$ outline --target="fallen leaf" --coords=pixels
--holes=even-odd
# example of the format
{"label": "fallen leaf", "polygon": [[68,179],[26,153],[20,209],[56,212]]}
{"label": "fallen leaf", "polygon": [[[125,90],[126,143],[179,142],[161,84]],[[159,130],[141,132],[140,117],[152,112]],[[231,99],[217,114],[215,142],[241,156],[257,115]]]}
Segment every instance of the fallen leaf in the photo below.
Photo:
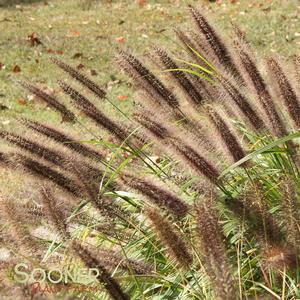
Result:
{"label": "fallen leaf", "polygon": [[62,55],[64,52],[61,50],[54,50],[50,48],[49,48],[47,49],[46,50],[47,54],[48,53]]}
{"label": "fallen leaf", "polygon": [[29,36],[28,34],[28,38],[27,38],[30,43],[30,44],[33,48],[33,46],[38,46],[36,45],[42,44],[42,43],[38,37],[36,32],[31,33]]}
{"label": "fallen leaf", "polygon": [[79,53],[75,53],[72,57],[74,59],[78,58],[83,57],[83,53],[77,52]]}
{"label": "fallen leaf", "polygon": [[14,66],[12,71],[15,73],[17,73],[21,72],[21,68],[17,65]]}
{"label": "fallen leaf", "polygon": [[124,101],[128,99],[128,95],[119,95],[118,98],[119,101]]}
{"label": "fallen leaf", "polygon": [[98,74],[96,70],[92,69],[91,68],[90,73],[92,76],[96,76]]}
{"label": "fallen leaf", "polygon": [[4,69],[5,67],[5,65],[4,64],[0,62],[0,70]]}
{"label": "fallen leaf", "polygon": [[137,4],[141,6],[144,6],[146,4],[146,0],[137,0]]}
{"label": "fallen leaf", "polygon": [[120,43],[124,43],[126,41],[125,37],[121,36],[119,37],[118,38],[117,36],[116,41]]}
{"label": "fallen leaf", "polygon": [[21,98],[20,98],[17,100],[18,104],[23,105],[23,106],[27,104],[27,101],[25,99]]}
{"label": "fallen leaf", "polygon": [[6,105],[0,104],[0,111],[5,110],[9,109],[8,108]]}
{"label": "fallen leaf", "polygon": [[78,31],[73,30],[69,30],[69,33],[65,36],[68,37],[77,37],[81,35],[82,34]]}

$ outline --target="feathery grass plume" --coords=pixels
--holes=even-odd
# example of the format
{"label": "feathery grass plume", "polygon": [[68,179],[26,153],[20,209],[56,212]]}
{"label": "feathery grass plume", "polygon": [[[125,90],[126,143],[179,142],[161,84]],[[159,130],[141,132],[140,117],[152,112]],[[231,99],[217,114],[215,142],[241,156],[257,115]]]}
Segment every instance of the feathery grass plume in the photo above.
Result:
{"label": "feathery grass plume", "polygon": [[64,221],[64,217],[60,210],[59,210],[57,206],[57,202],[52,193],[49,186],[42,186],[40,190],[41,198],[43,205],[45,209],[44,210],[48,218],[48,219],[52,224],[54,228],[58,233],[59,234],[61,239],[64,240],[64,239],[69,237],[69,235],[67,231],[67,226]]}
{"label": "feathery grass plume", "polygon": [[150,116],[149,112],[145,110],[142,111],[134,113],[134,119],[145,128],[152,133],[152,135],[160,140],[171,137],[167,129],[160,124],[151,119]]}
{"label": "feathery grass plume", "polygon": [[296,73],[296,78],[298,85],[299,88],[300,86],[300,55],[295,55],[293,59]]}
{"label": "feathery grass plume", "polygon": [[47,160],[57,165],[62,166],[67,158],[59,152],[45,147],[39,143],[9,132],[2,130],[0,130],[0,138],[4,139],[12,144],[17,146],[22,149],[27,151],[35,155],[39,158],[42,158]]}
{"label": "feathery grass plume", "polygon": [[66,94],[70,96],[73,101],[74,105],[98,125],[107,130],[117,137],[121,142],[126,139],[129,134],[115,121],[108,117],[102,112],[93,104],[85,97],[73,88],[64,82],[59,81],[59,85]]}
{"label": "feathery grass plume", "polygon": [[185,47],[185,48],[195,62],[201,66],[206,67],[205,63],[203,61],[192,49],[196,50],[199,53],[203,54],[203,52],[206,53],[207,49],[208,48],[204,49],[203,48],[201,43],[196,43],[195,40],[198,40],[198,35],[197,38],[195,37],[196,33],[193,32],[194,38],[193,38],[187,33],[177,28],[173,31],[175,31],[176,35],[181,42]]}
{"label": "feathery grass plume", "polygon": [[97,276],[97,280],[104,285],[104,287],[113,300],[128,300],[130,299],[128,295],[124,292],[119,284],[109,273],[97,258],[90,253],[87,249],[79,244],[75,241],[72,242],[72,247],[74,254],[75,255],[79,257],[88,268],[95,268],[101,273]]}
{"label": "feathery grass plume", "polygon": [[[202,96],[194,86],[192,83],[185,74],[184,72],[180,71],[171,71],[170,75],[181,89],[184,93],[187,98],[193,106],[197,108],[200,104],[202,104],[203,97]],[[159,58],[161,62],[166,69],[178,69],[179,67],[169,56],[166,51],[158,47],[155,47],[155,52]]]}
{"label": "feathery grass plume", "polygon": [[197,174],[203,175],[213,183],[216,184],[218,180],[220,174],[216,167],[210,162],[199,154],[191,145],[188,145],[182,141],[180,137],[176,136],[172,136],[168,129],[160,124],[156,122],[149,116],[144,116],[144,114],[136,114],[135,119],[143,125],[149,135],[156,141],[158,140],[165,149],[166,151],[179,157],[179,158],[183,163],[187,163]]}
{"label": "feathery grass plume", "polygon": [[226,92],[238,107],[243,114],[249,122],[252,127],[257,131],[261,131],[266,128],[263,120],[257,113],[251,105],[246,97],[240,92],[238,88],[233,85],[230,81],[222,76],[218,78],[223,87]]}
{"label": "feathery grass plume", "polygon": [[[54,164],[60,168],[69,171],[72,175],[74,169],[69,167],[70,162],[73,159],[66,155],[62,152],[56,150],[42,146],[41,144],[14,134],[4,131],[0,131],[0,137],[17,146],[22,149],[26,150],[37,157],[37,158],[41,158],[49,162]],[[99,178],[103,174],[100,170],[89,165],[83,161],[77,163],[81,165],[81,169],[82,175],[86,178],[91,182],[93,182],[93,177]],[[97,188],[96,186],[93,188]]]}
{"label": "feathery grass plume", "polygon": [[132,259],[125,257],[120,252],[110,249],[111,250],[105,249],[89,249],[101,262],[102,265],[104,265],[106,269],[111,269],[111,271],[116,270],[114,269],[120,268],[125,271],[132,272],[135,274],[142,275],[148,275],[153,274],[154,270],[152,266],[142,261],[137,261],[139,260]]}
{"label": "feathery grass plume", "polygon": [[218,213],[215,207],[217,201],[215,193],[211,193],[211,195],[207,195],[206,198],[200,201],[196,205],[198,231],[200,240],[201,252],[204,264],[207,270],[207,273],[212,283],[218,300],[229,300],[236,299],[235,284],[231,271],[224,243],[224,239],[221,228],[218,222]]}
{"label": "feathery grass plume", "polygon": [[117,55],[117,60],[120,66],[126,74],[127,73],[133,80],[133,84],[138,87],[141,87],[145,92],[149,94],[152,101],[159,101],[159,104],[163,107],[167,106],[170,111],[178,113],[179,107],[180,106],[178,100],[174,94],[168,89],[164,86],[162,82],[141,63],[137,58],[130,54],[123,51],[119,51]]}
{"label": "feathery grass plume", "polygon": [[98,191],[99,187],[94,185],[94,183],[90,181],[90,176],[86,176],[87,174],[86,170],[82,170],[84,169],[78,164],[75,164],[71,162],[69,162],[69,166],[74,172],[78,180],[78,183],[81,187],[81,189],[85,195],[88,199],[93,202],[97,200],[98,195]]}
{"label": "feathery grass plume", "polygon": [[216,110],[209,106],[208,105],[205,109],[210,120],[221,138],[227,149],[229,153],[232,158],[233,162],[237,162],[245,156],[245,153],[240,143],[231,131],[227,124],[226,123]]}
{"label": "feathery grass plume", "polygon": [[269,207],[267,201],[266,203],[266,198],[262,184],[257,180],[253,179],[251,184],[249,188],[250,190],[244,201],[247,206],[250,207],[254,215],[257,216],[257,222],[255,225],[257,229],[261,234],[261,243],[265,244],[265,248],[269,248],[272,245],[277,245],[281,244],[282,238],[282,233],[280,228],[277,223],[275,218],[269,211]]}
{"label": "feathery grass plume", "polygon": [[289,269],[294,269],[297,264],[297,258],[296,254],[294,250],[287,247],[283,247],[279,245],[272,245],[272,246],[266,249],[263,253],[263,267],[270,270],[270,269],[283,271],[286,269],[291,270]]}
{"label": "feathery grass plume", "polygon": [[248,45],[250,44],[246,37],[246,33],[242,30],[241,29],[241,28],[232,22],[231,21],[232,28],[235,34],[235,35],[239,41],[240,42],[244,44],[244,45]]}
{"label": "feathery grass plume", "polygon": [[211,48],[221,64],[224,66],[225,70],[229,71],[236,79],[241,84],[245,83],[231,55],[226,46],[222,40],[218,35],[215,30],[208,22],[204,16],[196,9],[189,4],[190,12],[198,27],[201,32],[208,42]]}
{"label": "feathery grass plume", "polygon": [[[159,139],[160,141],[171,137],[167,129],[153,120],[150,116],[151,116],[151,112],[146,110],[141,110],[141,109],[133,114],[133,118],[146,129],[150,131],[155,140]],[[192,135],[194,139],[198,140],[205,149],[209,151],[215,150],[215,145],[209,140],[205,134],[205,129],[201,127],[200,123],[193,120],[183,119],[180,124],[184,130]]]}
{"label": "feathery grass plume", "polygon": [[141,194],[147,197],[150,202],[153,203],[162,208],[166,208],[172,214],[179,217],[183,217],[187,214],[189,209],[188,205],[183,202],[176,194],[171,192],[167,189],[161,185],[159,185],[148,178],[144,179],[129,173],[124,173],[119,176],[120,182]]}
{"label": "feathery grass plume", "polygon": [[58,101],[54,96],[47,93],[28,82],[21,81],[20,84],[29,91],[41,99],[49,106],[60,113],[61,113],[62,117],[64,121],[75,121],[76,118],[74,114],[69,110],[68,110],[66,106]]}
{"label": "feathery grass plume", "polygon": [[300,241],[300,222],[299,211],[300,207],[298,201],[298,197],[295,183],[289,178],[283,181],[282,207],[283,220],[285,225],[286,237],[288,244],[292,245],[295,249],[299,249]]}
{"label": "feathery grass plume", "polygon": [[75,139],[69,135],[55,128],[53,128],[45,124],[27,119],[20,119],[20,122],[28,128],[55,141],[72,150],[73,151],[98,162],[105,159],[105,155],[103,152],[97,151],[81,142]]}
{"label": "feathery grass plume", "polygon": [[258,97],[260,103],[266,114],[271,125],[272,132],[278,137],[281,137],[287,134],[287,131],[284,124],[277,111],[274,103],[268,89],[266,84],[257,67],[254,61],[242,46],[239,42],[236,42],[241,63],[247,74],[250,80],[250,85],[252,85]]}
{"label": "feathery grass plume", "polygon": [[[195,32],[191,31],[189,35],[182,31],[176,29],[175,31],[179,39],[184,45],[187,51],[193,59],[194,62],[203,67],[207,68],[207,64],[195,53],[195,51],[203,56],[211,62],[215,62],[215,56],[208,50],[211,50],[209,46],[207,46],[207,42],[203,39],[197,34]],[[202,95],[203,100],[213,101],[220,97],[220,93],[217,87],[213,85],[208,81],[196,76],[189,74],[185,74],[193,84],[198,91],[198,93]]]}
{"label": "feathery grass plume", "polygon": [[24,212],[24,216],[28,217],[29,218],[38,218],[40,219],[44,217],[45,216],[44,211],[42,206],[27,202],[24,204],[19,204],[17,207],[18,210]]}
{"label": "feathery grass plume", "polygon": [[193,261],[193,257],[189,251],[188,246],[185,242],[182,236],[177,232],[169,221],[165,217],[161,215],[157,209],[151,208],[147,208],[145,211],[145,215],[149,218],[153,226],[155,231],[159,237],[162,243],[167,246],[167,249],[169,253],[177,262],[180,266],[186,269],[191,265]]}
{"label": "feathery grass plume", "polygon": [[269,208],[265,198],[262,186],[256,179],[251,186],[251,192],[245,200],[243,200],[246,209],[250,210],[250,214],[252,215],[252,221],[248,222],[248,225],[252,226],[256,232],[254,233],[258,239],[262,247],[262,256],[263,268],[268,269],[273,268],[282,270],[285,267],[291,268],[295,267],[297,259],[296,258],[296,254],[291,244],[285,243],[283,234],[273,215],[269,212]]}
{"label": "feathery grass plume", "polygon": [[56,185],[72,195],[76,197],[81,197],[81,192],[76,184],[76,182],[62,173],[36,160],[21,154],[12,153],[14,154],[9,154],[8,165],[14,168],[24,170],[33,176],[37,177],[41,179],[45,179],[50,181],[56,184]]}
{"label": "feathery grass plume", "polygon": [[235,199],[230,199],[225,202],[227,207],[232,211],[239,220],[243,223],[245,222],[248,228],[249,236],[254,236],[258,242],[263,246],[261,247],[267,248],[271,245],[280,244],[282,240],[281,232],[279,227],[275,221],[273,216],[269,212],[264,202],[262,202],[260,197],[255,197],[258,196],[254,193],[246,193],[245,195],[241,195]]}
{"label": "feathery grass plume", "polygon": [[8,166],[9,162],[9,155],[6,153],[0,152],[0,164],[3,166]]}
{"label": "feathery grass plume", "polygon": [[8,225],[8,231],[11,236],[17,244],[19,248],[28,254],[34,253],[38,251],[38,247],[37,243],[31,235],[27,223],[23,218],[22,213],[18,213],[13,202],[4,200],[0,200],[1,212],[2,217]]}
{"label": "feathery grass plume", "polygon": [[184,144],[176,139],[172,139],[171,144],[172,144],[175,151],[175,152],[179,154],[181,159],[185,162],[197,173],[202,176],[202,175],[206,177],[211,182],[214,184],[217,184],[220,173],[219,172],[215,166],[205,158],[200,155],[192,146]]}
{"label": "feathery grass plume", "polygon": [[[83,193],[83,195],[87,197],[91,202],[98,210],[103,216],[107,216],[111,218],[115,218],[117,216],[123,216],[121,217],[126,218],[125,212],[121,211],[120,207],[113,203],[113,201],[107,201],[108,199],[100,195],[100,183],[103,176],[102,171],[94,170],[99,173],[97,177],[88,175],[89,172],[82,165],[70,163],[70,167],[72,168],[77,179],[77,183]],[[110,188],[116,188],[116,183],[110,184]]]}
{"label": "feathery grass plume", "polygon": [[59,67],[73,78],[77,80],[79,82],[85,87],[86,87],[97,96],[97,97],[101,99],[105,98],[106,94],[106,93],[103,88],[102,88],[97,84],[85,75],[69,65],[62,61],[52,56],[51,60]]}
{"label": "feathery grass plume", "polygon": [[300,128],[300,101],[297,96],[292,86],[283,70],[278,61],[274,58],[269,58],[267,61],[267,65],[270,72],[270,78],[274,79],[274,82],[279,88],[280,95],[287,110],[296,127],[296,128]]}

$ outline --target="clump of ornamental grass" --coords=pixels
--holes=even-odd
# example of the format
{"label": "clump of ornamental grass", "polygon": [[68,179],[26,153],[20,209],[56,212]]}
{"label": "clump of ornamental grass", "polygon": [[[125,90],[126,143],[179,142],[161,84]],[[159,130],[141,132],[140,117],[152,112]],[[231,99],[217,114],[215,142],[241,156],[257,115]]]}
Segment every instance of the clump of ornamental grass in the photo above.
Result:
{"label": "clump of ornamental grass", "polygon": [[[299,211],[299,161],[298,137],[300,104],[299,93],[300,58],[295,56],[291,67],[274,57],[261,60],[255,53],[242,30],[234,26],[233,43],[228,43],[197,8],[190,6],[189,11],[195,26],[195,30],[175,29],[175,33],[183,47],[174,55],[162,47],[154,46],[149,62],[127,50],[116,49],[116,66],[129,76],[136,94],[136,103],[132,116],[127,116],[113,102],[102,84],[97,83],[66,62],[56,58],[51,59],[73,82],[59,81],[58,85],[67,97],[59,99],[33,83],[22,81],[21,85],[62,116],[62,121],[72,124],[72,129],[63,128],[37,120],[19,119],[24,132],[0,130],[0,139],[7,145],[0,153],[0,166],[32,178],[33,186],[39,190],[35,200],[11,199],[6,195],[1,196],[1,252],[9,251],[5,264],[10,267],[21,257],[35,265],[43,264],[48,269],[56,262],[71,269],[72,263],[99,271],[93,286],[93,299],[229,299],[298,299],[300,222]],[[105,101],[111,103],[116,110],[116,117],[109,114],[101,104]],[[58,291],[58,296],[67,297],[68,291]],[[84,298],[83,292],[77,291],[75,296]],[[99,137],[110,135],[108,140]],[[43,227],[44,234],[38,234]]]}

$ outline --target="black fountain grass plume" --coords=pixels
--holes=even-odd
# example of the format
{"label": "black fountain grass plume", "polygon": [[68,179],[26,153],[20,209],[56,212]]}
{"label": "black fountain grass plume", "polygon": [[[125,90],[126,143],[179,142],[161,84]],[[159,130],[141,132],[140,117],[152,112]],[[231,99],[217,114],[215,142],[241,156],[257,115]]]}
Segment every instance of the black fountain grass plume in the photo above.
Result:
{"label": "black fountain grass plume", "polygon": [[296,76],[296,78],[297,82],[299,88],[300,86],[300,55],[295,55],[293,58],[294,65]]}
{"label": "black fountain grass plume", "polygon": [[271,125],[271,129],[275,136],[282,137],[287,134],[287,130],[279,114],[276,109],[275,104],[271,96],[265,81],[260,72],[254,61],[254,59],[250,56],[250,52],[245,49],[239,42],[236,42],[237,49],[240,59],[241,64],[244,69],[248,79],[247,82],[248,85],[252,86],[258,98],[258,100],[266,115]]}
{"label": "black fountain grass plume", "polygon": [[62,131],[58,129],[42,123],[23,118],[19,121],[28,128],[44,136],[53,140],[63,146],[71,150],[76,153],[89,158],[97,162],[105,160],[105,154],[103,151],[92,149],[94,148],[90,147],[76,139],[69,134]]}
{"label": "black fountain grass plume", "polygon": [[180,106],[178,100],[174,94],[149,70],[135,57],[131,54],[121,50],[116,54],[116,59],[120,66],[123,71],[133,79],[133,84],[140,88],[149,95],[152,101],[159,102],[160,107],[167,107],[168,110],[176,114],[181,114],[179,107]]}
{"label": "black fountain grass plume", "polygon": [[196,42],[197,39],[198,41],[198,35],[196,39],[195,35],[194,37],[190,36],[197,34],[194,32],[187,33],[187,32],[177,28],[174,30],[177,37],[183,45],[184,46],[186,50],[197,64],[204,67],[207,67],[203,60],[196,53],[206,54],[207,48],[203,47],[204,46],[200,43]]}
{"label": "black fountain grass plume", "polygon": [[244,83],[243,77],[241,76],[240,72],[233,59],[227,47],[215,30],[209,23],[206,19],[200,12],[200,11],[194,8],[193,6],[189,5],[191,15],[195,21],[198,28],[203,35],[206,39],[218,60],[224,68],[234,76],[240,84]]}
{"label": "black fountain grass plume", "polygon": [[283,220],[285,225],[286,237],[288,244],[292,245],[295,249],[299,249],[300,241],[300,223],[299,210],[300,206],[298,202],[297,187],[295,183],[292,179],[287,177],[283,180],[282,193],[282,210]]}
{"label": "black fountain grass plume", "polygon": [[220,173],[215,165],[208,160],[197,152],[194,147],[186,143],[177,136],[173,136],[166,126],[163,126],[162,124],[155,121],[149,116],[141,114],[136,114],[135,117],[136,121],[143,125],[143,128],[149,136],[151,140],[152,139],[164,148],[169,154],[177,156],[182,163],[188,165],[195,172],[202,177],[204,175],[208,180],[214,184],[217,184]]}
{"label": "black fountain grass plume", "polygon": [[97,256],[97,257],[106,268],[107,269],[112,271],[119,268],[127,272],[132,273],[138,275],[155,275],[153,266],[147,263],[138,260],[125,257],[118,251],[110,249],[89,249],[93,254]]}
{"label": "black fountain grass plume", "polygon": [[234,279],[226,252],[222,230],[218,221],[218,212],[215,207],[217,200],[214,191],[212,194],[201,200],[196,205],[198,232],[198,234],[200,241],[201,252],[203,256],[203,261],[209,277],[213,285],[217,298],[221,300],[229,300],[236,299],[236,284]]}
{"label": "black fountain grass plume", "polygon": [[[230,200],[226,203],[230,210],[233,211],[243,224],[246,224],[248,233],[246,232],[250,237],[253,237],[259,242],[262,255],[262,263],[263,269],[268,270],[272,269],[281,270],[284,268],[293,269],[297,264],[295,241],[286,237],[274,216],[270,213],[268,205],[261,185],[258,181],[254,181],[250,191],[244,195],[240,195],[239,198]],[[289,225],[296,225],[290,217],[295,215],[290,213],[291,205],[288,198],[284,205],[285,220],[286,227],[289,228]],[[296,228],[293,228],[290,237],[295,237]]]}
{"label": "black fountain grass plume", "polygon": [[245,95],[243,95],[237,87],[227,79],[223,76],[218,77],[218,78],[223,87],[227,94],[239,108],[243,115],[247,120],[248,122],[257,132],[261,132],[261,131],[266,129],[266,125],[265,125],[263,120],[255,110],[249,102]]}
{"label": "black fountain grass plume", "polygon": [[45,185],[40,188],[40,190],[41,198],[44,209],[44,211],[49,221],[57,232],[59,233],[61,239],[65,240],[63,239],[70,237],[68,232],[67,231],[67,226],[65,222],[64,221],[64,216],[61,211],[58,207],[58,203],[55,198],[52,192],[51,193],[51,188],[49,185]]}
{"label": "black fountain grass plume", "polygon": [[154,204],[161,208],[164,208],[174,215],[180,218],[186,216],[189,210],[189,206],[176,194],[170,191],[164,186],[155,182],[149,178],[142,178],[128,172],[119,175],[120,183],[146,197],[149,202]]}
{"label": "black fountain grass plume", "polygon": [[90,101],[76,90],[69,85],[64,82],[60,81],[59,80],[59,84],[63,91],[72,98],[72,103],[80,110],[89,118],[93,121],[99,126],[107,130],[115,136],[120,142],[125,141],[128,136],[130,134],[115,121],[110,118],[101,111]]}
{"label": "black fountain grass plume", "polygon": [[62,153],[56,150],[57,149],[51,149],[48,145],[48,147],[43,146],[42,144],[33,140],[23,137],[19,135],[15,134],[2,130],[0,130],[0,138],[5,140],[13,145],[17,146],[23,150],[25,150],[38,157],[46,160],[53,163],[54,164],[63,167],[66,162],[66,156]]}
{"label": "black fountain grass plume", "polygon": [[267,61],[267,65],[270,72],[270,78],[274,78],[274,85],[278,85],[280,97],[282,99],[285,106],[288,112],[296,127],[296,128],[300,128],[300,100],[298,97],[287,76],[284,72],[277,59],[273,58],[269,58]]}
{"label": "black fountain grass plume", "polygon": [[76,118],[73,112],[72,112],[54,96],[49,94],[45,92],[41,89],[35,86],[28,82],[22,81],[21,80],[20,84],[29,91],[35,95],[42,100],[50,107],[61,114],[64,121],[70,121],[74,122]]}
{"label": "black fountain grass plume", "polygon": [[2,219],[8,224],[8,234],[12,237],[14,242],[18,245],[19,249],[21,249],[27,254],[37,253],[39,246],[37,242],[30,233],[29,227],[21,211],[17,209],[12,201],[4,200],[0,200],[1,212]]}
{"label": "black fountain grass plume", "polygon": [[95,256],[85,247],[80,244],[74,240],[71,245],[74,255],[80,258],[86,266],[87,268],[96,269],[100,272],[96,279],[102,284],[105,289],[112,299],[117,300],[129,300],[130,298],[122,289],[122,288],[115,278],[108,272],[99,259]]}
{"label": "black fountain grass plume", "polygon": [[[96,177],[94,180],[93,176],[87,176],[87,173],[89,173],[89,169],[88,172],[83,165],[77,164],[70,162],[70,168],[73,169],[76,179],[77,184],[82,192],[82,195],[88,199],[101,215],[107,218],[113,219],[117,217],[124,220],[128,217],[128,214],[123,210],[117,204],[112,201],[110,201],[107,197],[103,196],[100,190],[100,182],[103,177],[103,173],[97,170],[93,170]],[[112,182],[109,186],[110,189],[114,189],[117,187],[116,182]]]}
{"label": "black fountain grass plume", "polygon": [[300,55],[294,55],[293,57],[293,61],[295,74],[295,78],[296,84],[299,90],[300,88]]}
{"label": "black fountain grass plume", "polygon": [[24,171],[32,176],[41,180],[47,180],[54,183],[63,190],[73,196],[78,197],[82,196],[78,186],[75,181],[71,178],[49,166],[34,159],[28,156],[18,153],[0,153],[0,162],[2,162],[4,166],[17,170]]}
{"label": "black fountain grass plume", "polygon": [[227,207],[234,213],[241,223],[245,223],[248,228],[249,236],[255,237],[260,244],[262,248],[266,249],[273,245],[278,245],[282,243],[283,236],[280,228],[274,218],[272,214],[269,212],[268,207],[265,202],[264,198],[260,197],[254,192],[243,195],[241,195],[237,198],[226,201]]}
{"label": "black fountain grass plume", "polygon": [[158,209],[150,208],[145,209],[145,215],[149,218],[155,231],[159,237],[163,245],[167,246],[167,250],[170,255],[176,260],[180,267],[187,269],[191,266],[193,262],[193,258],[183,237],[166,218],[159,213]]}
{"label": "black fountain grass plume", "polygon": [[85,87],[86,87],[98,97],[98,98],[103,99],[106,97],[106,93],[104,89],[97,84],[85,75],[66,63],[52,56],[51,60],[59,67],[73,78],[75,79]]}
{"label": "black fountain grass plume", "polygon": [[[75,240],[71,240],[71,249],[74,255],[80,258],[88,268],[95,268],[99,271],[99,275],[97,276],[97,280],[101,283],[112,298],[112,299],[123,300],[129,300],[129,297],[124,293],[119,284],[109,273],[106,269],[97,258],[90,253],[86,248],[82,246]],[[67,226],[59,209],[55,205],[55,200],[49,188],[50,187],[43,187],[40,192],[41,192],[43,203],[46,209],[49,219],[54,226],[55,229],[61,234],[62,238],[66,239],[71,237],[67,231]]]}
{"label": "black fountain grass plume", "polygon": [[229,127],[219,113],[213,107],[209,106],[208,105],[205,109],[209,118],[216,130],[232,158],[233,162],[236,162],[243,158],[246,155],[244,150],[241,144],[237,139],[235,135],[232,132]]}
{"label": "black fountain grass plume", "polygon": [[26,150],[38,159],[42,159],[55,165],[61,170],[65,170],[69,174],[76,177],[78,175],[74,169],[74,165],[80,166],[80,173],[84,179],[89,182],[89,185],[94,185],[93,188],[97,192],[97,187],[94,182],[99,180],[103,174],[102,170],[93,166],[75,157],[75,162],[71,163],[74,159],[74,158],[54,148],[52,150],[51,146],[45,147],[40,142],[36,142],[32,140],[1,130],[0,131],[0,137],[23,150]]}
{"label": "black fountain grass plume", "polygon": [[195,108],[200,107],[198,106],[202,104],[203,97],[202,96],[193,84],[188,78],[184,72],[176,69],[180,69],[180,68],[175,62],[168,54],[166,51],[158,47],[155,47],[155,53],[156,53],[165,69],[170,70],[170,75],[181,89],[184,93],[186,97]]}

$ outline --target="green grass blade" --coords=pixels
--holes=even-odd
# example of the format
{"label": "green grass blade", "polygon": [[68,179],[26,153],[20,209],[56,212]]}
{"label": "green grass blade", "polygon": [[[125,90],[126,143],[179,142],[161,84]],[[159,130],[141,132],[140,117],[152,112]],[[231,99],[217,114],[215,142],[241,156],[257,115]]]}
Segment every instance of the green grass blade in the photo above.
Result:
{"label": "green grass blade", "polygon": [[286,142],[300,137],[300,132],[297,132],[286,136],[282,138],[280,138],[257,150],[247,155],[243,158],[224,170],[219,177],[220,178],[237,167],[248,161],[252,159],[258,155],[264,153],[269,152],[269,150],[277,146]]}

